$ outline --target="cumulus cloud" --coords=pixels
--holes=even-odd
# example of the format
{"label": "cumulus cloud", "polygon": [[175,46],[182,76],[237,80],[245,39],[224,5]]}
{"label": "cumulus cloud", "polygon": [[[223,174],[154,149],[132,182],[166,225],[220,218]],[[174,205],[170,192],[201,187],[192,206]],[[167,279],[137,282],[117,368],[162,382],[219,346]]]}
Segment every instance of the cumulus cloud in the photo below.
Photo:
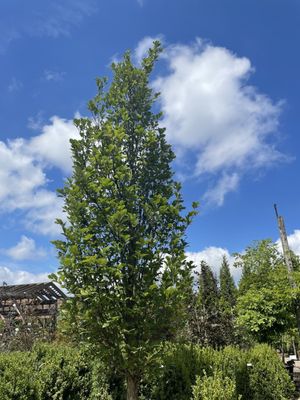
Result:
{"label": "cumulus cloud", "polygon": [[134,54],[135,61],[139,64],[143,58],[147,55],[149,48],[151,48],[153,44],[153,42],[158,40],[161,42],[165,41],[164,40],[162,35],[159,35],[154,37],[148,36],[145,37],[140,41],[135,49]]}
{"label": "cumulus cloud", "polygon": [[294,232],[290,235],[288,237],[288,242],[291,249],[294,253],[300,256],[300,230],[294,230]]}
{"label": "cumulus cloud", "polygon": [[186,253],[188,261],[193,261],[196,267],[196,270],[199,271],[200,267],[201,261],[205,261],[213,270],[218,277],[219,272],[222,262],[224,256],[226,257],[229,263],[230,269],[235,282],[239,281],[241,275],[241,271],[234,267],[234,258],[229,252],[226,248],[217,247],[213,246],[210,246],[201,251],[197,252],[188,252]]}
{"label": "cumulus cloud", "polygon": [[55,166],[67,173],[71,173],[72,164],[69,141],[73,138],[79,138],[78,130],[74,125],[72,120],[63,119],[57,116],[53,116],[50,120],[49,124],[43,126],[41,134],[33,137],[26,143],[26,151],[38,160],[43,162],[50,166]]}
{"label": "cumulus cloud", "polygon": [[[300,230],[296,229],[293,233],[287,236],[288,242],[290,248],[296,255],[300,256]],[[281,241],[279,238],[276,242],[278,250],[281,252],[282,252],[282,246]]]}
{"label": "cumulus cloud", "polygon": [[69,139],[78,137],[78,133],[71,120],[65,120],[58,117],[52,117],[48,125],[43,126],[41,133],[29,139],[20,138],[4,142],[0,141],[0,211],[5,212],[12,212],[18,210],[24,211],[25,215],[23,221],[28,229],[44,234],[56,235],[60,229],[54,223],[55,218],[62,218],[62,200],[57,197],[56,193],[48,189],[47,167],[56,167],[66,174],[71,173],[71,156]]}
{"label": "cumulus cloud", "polygon": [[35,242],[34,239],[28,237],[24,235],[23,235],[18,243],[14,246],[10,248],[5,250],[4,253],[14,260],[20,261],[38,259],[43,257],[47,255],[44,249],[37,247]]}
{"label": "cumulus cloud", "polygon": [[[163,125],[166,126],[168,139],[174,146],[176,152],[182,157],[187,154],[189,158],[195,160],[191,168],[193,177],[201,177],[207,180],[209,186],[213,185],[204,196],[205,201],[222,206],[226,193],[237,189],[239,181],[247,172],[267,167],[287,159],[276,147],[276,137],[283,103],[274,101],[249,84],[249,79],[254,70],[248,58],[238,56],[227,49],[210,44],[198,39],[193,45],[171,45],[167,47],[164,56],[168,69],[166,74],[158,77],[153,83],[154,88],[161,93],[161,105],[164,115]],[[138,54],[143,54],[151,42],[151,38],[146,37],[137,47]]]}
{"label": "cumulus cloud", "polygon": [[214,204],[218,206],[221,206],[224,202],[225,195],[229,192],[233,191],[237,188],[240,178],[237,172],[231,174],[231,175],[226,173],[222,174],[221,178],[217,181],[216,185],[210,189],[207,190],[204,196],[204,200],[211,204]]}
{"label": "cumulus cloud", "polygon": [[6,284],[23,284],[34,283],[45,282],[50,281],[48,277],[49,273],[41,273],[35,274],[27,271],[21,270],[14,270],[4,266],[0,266],[0,283],[1,285],[4,281]]}

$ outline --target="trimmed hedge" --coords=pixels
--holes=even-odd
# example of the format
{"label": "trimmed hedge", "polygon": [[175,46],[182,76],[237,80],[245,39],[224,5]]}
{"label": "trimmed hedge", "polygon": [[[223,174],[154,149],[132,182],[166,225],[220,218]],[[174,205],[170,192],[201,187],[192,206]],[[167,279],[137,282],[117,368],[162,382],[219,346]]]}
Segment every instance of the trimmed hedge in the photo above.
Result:
{"label": "trimmed hedge", "polygon": [[[156,365],[149,369],[145,375],[141,387],[140,398],[146,400],[273,400],[291,400],[294,391],[294,387],[280,359],[274,350],[265,345],[258,345],[246,352],[234,347],[228,347],[219,351],[194,345],[174,345],[168,344],[164,348]],[[37,345],[32,352],[22,352],[0,353],[0,400],[125,400],[124,377],[116,375],[114,371],[108,371],[102,363],[91,358],[74,347],[51,345]],[[251,363],[252,367],[247,369],[247,363]]]}
{"label": "trimmed hedge", "polygon": [[104,365],[95,361],[88,361],[84,354],[74,348],[66,346],[39,345],[31,352],[22,352],[0,353],[0,400],[113,400],[108,393],[108,386],[106,380]]}
{"label": "trimmed hedge", "polygon": [[[206,399],[209,393],[212,399],[221,392],[227,393],[224,399],[263,400],[288,400],[292,399],[295,389],[293,384],[280,359],[274,350],[266,345],[258,345],[247,351],[230,346],[218,351],[210,348],[202,348],[196,345],[168,345],[165,350],[159,362],[145,378],[146,383],[142,386],[142,398],[146,400],[184,400],[196,399]],[[209,386],[215,393],[208,392]],[[247,368],[247,364],[252,364],[251,368]],[[234,395],[230,392],[234,386]]]}

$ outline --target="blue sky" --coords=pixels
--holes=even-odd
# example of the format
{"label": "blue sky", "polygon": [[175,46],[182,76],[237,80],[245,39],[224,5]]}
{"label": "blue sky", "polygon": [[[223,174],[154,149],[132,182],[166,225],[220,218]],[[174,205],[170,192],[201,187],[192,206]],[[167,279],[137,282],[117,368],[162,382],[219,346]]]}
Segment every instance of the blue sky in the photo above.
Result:
{"label": "blue sky", "polygon": [[45,2],[34,0],[2,0],[0,4],[0,60],[1,64],[0,87],[0,235],[0,281],[20,283],[46,279],[47,274],[57,269],[55,250],[49,242],[60,234],[52,221],[61,214],[61,204],[55,193],[72,169],[68,141],[78,134],[71,121],[76,114],[87,115],[86,102],[95,94],[95,76],[110,75],[109,65],[113,59],[120,59],[125,50],[131,49],[136,63],[154,39],[161,38],[165,51],[153,75],[152,86],[161,91],[160,106],[164,112],[162,124],[167,127],[167,135],[177,155],[174,167],[178,179],[182,180],[184,197],[188,206],[194,200],[200,200],[200,213],[188,232],[189,256],[197,262],[204,258],[217,269],[222,256],[241,251],[254,240],[266,238],[279,239],[272,203],[277,203],[285,219],[291,247],[300,255],[299,156],[300,55],[298,50],[300,35],[300,4],[298,0],[56,0]]}

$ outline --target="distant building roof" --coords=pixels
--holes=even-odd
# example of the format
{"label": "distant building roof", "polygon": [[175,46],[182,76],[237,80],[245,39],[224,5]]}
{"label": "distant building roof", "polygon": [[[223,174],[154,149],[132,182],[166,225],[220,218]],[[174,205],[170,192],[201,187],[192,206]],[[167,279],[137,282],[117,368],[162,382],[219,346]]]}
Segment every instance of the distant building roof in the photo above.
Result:
{"label": "distant building roof", "polygon": [[0,301],[11,299],[38,299],[43,303],[47,303],[55,301],[60,299],[64,299],[67,297],[59,287],[52,282],[46,282],[42,283],[23,284],[17,285],[6,285],[0,286]]}

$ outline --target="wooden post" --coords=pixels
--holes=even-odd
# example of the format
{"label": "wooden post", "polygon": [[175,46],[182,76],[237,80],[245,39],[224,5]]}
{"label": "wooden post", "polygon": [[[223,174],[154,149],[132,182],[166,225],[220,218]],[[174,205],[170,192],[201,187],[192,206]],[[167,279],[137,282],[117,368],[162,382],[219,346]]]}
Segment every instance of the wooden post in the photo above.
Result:
{"label": "wooden post", "polygon": [[[288,277],[290,284],[291,288],[294,289],[297,287],[296,283],[293,277],[293,267],[290,249],[289,246],[285,227],[284,220],[282,216],[279,216],[276,204],[274,204],[274,207],[277,219],[280,235],[285,263],[288,271]],[[295,313],[298,331],[300,336],[300,304],[298,298],[295,302]]]}

